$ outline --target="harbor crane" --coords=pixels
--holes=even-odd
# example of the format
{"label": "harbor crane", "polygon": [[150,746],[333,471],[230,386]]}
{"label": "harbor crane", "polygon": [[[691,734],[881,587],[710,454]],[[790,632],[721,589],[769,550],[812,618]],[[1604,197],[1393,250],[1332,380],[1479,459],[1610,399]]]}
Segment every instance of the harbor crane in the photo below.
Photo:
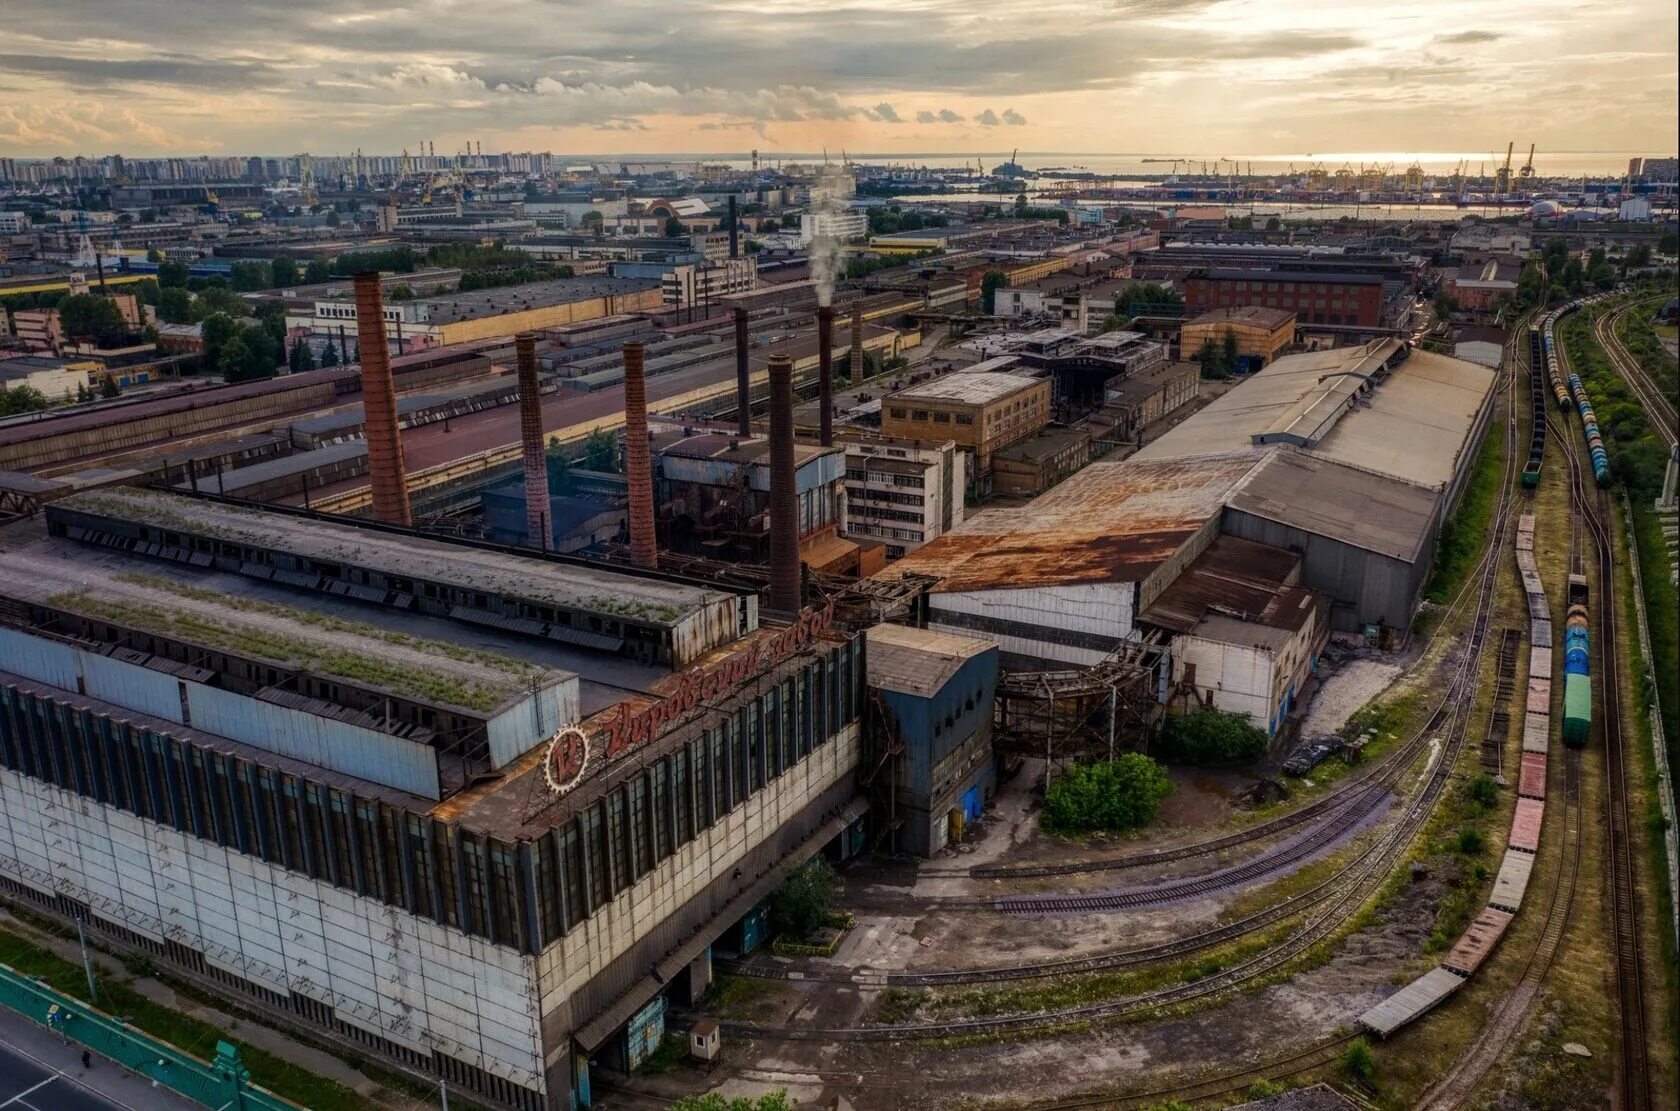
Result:
{"label": "harbor crane", "polygon": [[1533,162],[1535,151],[1535,144],[1531,142],[1531,146],[1527,159],[1518,172],[1521,180],[1525,185],[1533,179],[1535,172]]}
{"label": "harbor crane", "polygon": [[1509,142],[1504,162],[1496,171],[1494,191],[1496,195],[1503,195],[1510,190],[1512,176],[1511,163],[1514,150],[1514,140]]}

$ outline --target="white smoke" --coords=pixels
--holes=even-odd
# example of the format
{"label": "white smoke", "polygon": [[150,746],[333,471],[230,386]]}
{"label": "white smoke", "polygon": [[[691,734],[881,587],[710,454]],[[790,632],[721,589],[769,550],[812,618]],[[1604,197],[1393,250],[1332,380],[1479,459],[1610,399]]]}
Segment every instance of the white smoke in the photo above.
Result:
{"label": "white smoke", "polygon": [[841,169],[824,166],[811,188],[810,212],[816,225],[808,250],[810,273],[815,284],[819,306],[831,306],[841,266],[841,244],[832,231],[834,223],[828,218],[849,211],[842,195],[852,192],[848,185],[849,175]]}

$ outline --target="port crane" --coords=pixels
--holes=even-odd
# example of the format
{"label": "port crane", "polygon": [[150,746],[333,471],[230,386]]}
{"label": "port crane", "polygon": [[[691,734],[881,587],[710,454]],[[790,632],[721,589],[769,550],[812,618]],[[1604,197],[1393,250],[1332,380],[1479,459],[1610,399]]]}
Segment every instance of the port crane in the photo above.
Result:
{"label": "port crane", "polygon": [[1519,174],[1520,179],[1525,185],[1531,181],[1535,175],[1535,171],[1533,163],[1535,151],[1535,144],[1531,142],[1531,146],[1527,159],[1520,169]]}
{"label": "port crane", "polygon": [[1509,142],[1504,162],[1496,170],[1494,193],[1502,196],[1510,190],[1512,173],[1511,166],[1512,157],[1514,150],[1514,140]]}

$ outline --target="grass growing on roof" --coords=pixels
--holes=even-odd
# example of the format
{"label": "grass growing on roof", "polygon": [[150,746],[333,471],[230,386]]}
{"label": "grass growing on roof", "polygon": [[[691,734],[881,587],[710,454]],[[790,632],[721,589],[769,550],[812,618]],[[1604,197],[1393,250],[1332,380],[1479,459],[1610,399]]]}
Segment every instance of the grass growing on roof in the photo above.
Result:
{"label": "grass growing on roof", "polygon": [[507,677],[500,682],[453,675],[354,648],[292,636],[229,616],[211,617],[191,610],[171,609],[131,599],[98,596],[89,591],[64,592],[48,598],[50,604],[133,627],[364,684],[408,697],[488,712],[523,687],[525,680],[539,670],[518,660],[383,630],[370,626],[260,602],[219,595],[144,576],[121,576],[125,581],[146,580],[143,585],[159,587],[239,612],[261,613],[329,631],[368,637],[426,654],[438,655],[485,667]]}

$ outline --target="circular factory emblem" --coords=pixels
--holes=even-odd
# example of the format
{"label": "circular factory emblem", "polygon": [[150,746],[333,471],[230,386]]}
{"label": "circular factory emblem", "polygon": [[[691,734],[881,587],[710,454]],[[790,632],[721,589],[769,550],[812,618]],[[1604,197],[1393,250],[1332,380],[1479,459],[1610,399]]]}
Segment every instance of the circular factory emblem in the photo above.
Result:
{"label": "circular factory emblem", "polygon": [[590,755],[589,735],[575,725],[568,725],[561,728],[550,738],[543,765],[545,778],[550,789],[556,793],[564,793],[575,787],[582,777]]}

